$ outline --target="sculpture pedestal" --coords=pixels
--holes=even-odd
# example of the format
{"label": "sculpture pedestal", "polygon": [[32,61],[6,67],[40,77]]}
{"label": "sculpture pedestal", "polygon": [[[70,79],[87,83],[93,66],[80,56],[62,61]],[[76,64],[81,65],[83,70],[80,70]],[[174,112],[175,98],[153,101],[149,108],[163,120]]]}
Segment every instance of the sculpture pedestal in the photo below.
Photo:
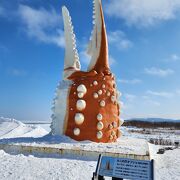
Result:
{"label": "sculpture pedestal", "polygon": [[5,139],[0,140],[0,149],[1,149],[9,153],[13,153],[32,154],[36,156],[36,154],[49,157],[49,156],[54,157],[63,157],[78,158],[85,157],[92,160],[97,160],[99,155],[100,154],[113,157],[130,158],[140,160],[150,160],[150,156],[149,147],[147,141],[139,139],[131,138],[121,138],[115,143],[96,143],[87,141],[79,142],[73,140],[64,136],[60,137],[48,136],[50,135],[40,138],[23,138]]}

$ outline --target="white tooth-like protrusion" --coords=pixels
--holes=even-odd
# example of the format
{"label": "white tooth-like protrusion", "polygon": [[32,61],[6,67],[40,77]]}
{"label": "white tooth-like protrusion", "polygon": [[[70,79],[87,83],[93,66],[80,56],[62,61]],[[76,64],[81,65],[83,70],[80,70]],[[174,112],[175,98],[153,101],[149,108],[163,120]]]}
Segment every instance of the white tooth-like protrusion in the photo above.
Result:
{"label": "white tooth-like protrusion", "polygon": [[63,6],[62,11],[64,23],[65,42],[65,55],[64,70],[65,68],[64,75],[64,79],[66,79],[74,72],[78,70],[80,70],[80,66],[79,57],[76,47],[76,39],[75,35],[73,31],[74,27],[73,28],[71,18],[69,12],[65,6]]}
{"label": "white tooth-like protrusion", "polygon": [[77,55],[74,56],[76,57],[74,58],[79,59],[79,56]]}
{"label": "white tooth-like protrusion", "polygon": [[77,68],[80,69],[81,67],[79,59],[78,61],[77,59],[76,64]]}
{"label": "white tooth-like protrusion", "polygon": [[75,39],[75,34],[72,33],[72,37],[74,41]]}

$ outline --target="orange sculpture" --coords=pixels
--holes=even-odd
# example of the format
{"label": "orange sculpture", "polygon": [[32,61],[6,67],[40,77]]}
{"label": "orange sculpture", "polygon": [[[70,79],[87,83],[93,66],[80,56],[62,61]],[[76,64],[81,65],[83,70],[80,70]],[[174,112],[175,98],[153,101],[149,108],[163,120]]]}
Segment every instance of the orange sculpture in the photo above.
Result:
{"label": "orange sculpture", "polygon": [[80,71],[80,64],[78,54],[76,48],[75,36],[73,32],[71,18],[66,7],[62,9],[64,21],[65,37],[66,46],[64,70],[64,79],[58,86],[54,103],[51,129],[52,127],[52,134],[59,135],[64,134],[78,141],[87,140],[106,143],[111,142],[115,142],[120,135],[119,127],[121,124],[119,117],[120,113],[120,109],[118,101],[118,92],[116,88],[115,78],[110,70],[108,60],[108,45],[101,0],[94,0],[94,27],[91,40],[88,49],[88,54],[92,57],[87,72]]}

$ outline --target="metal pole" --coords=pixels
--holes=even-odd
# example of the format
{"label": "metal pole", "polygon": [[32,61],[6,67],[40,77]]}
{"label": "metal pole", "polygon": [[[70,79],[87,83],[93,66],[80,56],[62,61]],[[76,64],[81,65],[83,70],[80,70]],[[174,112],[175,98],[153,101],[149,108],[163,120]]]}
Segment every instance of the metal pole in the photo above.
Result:
{"label": "metal pole", "polygon": [[112,177],[112,180],[122,180],[124,179],[120,178]]}
{"label": "metal pole", "polygon": [[151,172],[152,180],[154,180],[154,160],[152,158],[151,163]]}

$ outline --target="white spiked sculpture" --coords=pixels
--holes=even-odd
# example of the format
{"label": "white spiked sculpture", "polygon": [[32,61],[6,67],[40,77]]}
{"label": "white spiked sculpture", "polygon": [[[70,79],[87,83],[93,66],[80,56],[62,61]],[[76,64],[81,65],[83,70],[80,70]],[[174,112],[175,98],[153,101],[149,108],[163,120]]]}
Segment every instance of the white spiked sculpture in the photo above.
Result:
{"label": "white spiked sculpture", "polygon": [[120,109],[117,99],[117,93],[114,75],[110,71],[108,60],[108,46],[103,13],[102,9],[101,0],[94,0],[94,11],[93,9],[94,26],[91,39],[88,48],[88,54],[91,56],[91,60],[87,72],[80,71],[80,63],[78,53],[76,47],[76,42],[70,15],[66,7],[62,8],[63,19],[64,21],[65,43],[65,55],[64,66],[63,81],[59,83],[56,92],[56,97],[54,101],[51,129],[52,129],[51,133],[54,135],[62,135],[64,134],[76,140],[89,140],[97,142],[114,142],[121,134],[118,128],[121,123],[119,119]]}

